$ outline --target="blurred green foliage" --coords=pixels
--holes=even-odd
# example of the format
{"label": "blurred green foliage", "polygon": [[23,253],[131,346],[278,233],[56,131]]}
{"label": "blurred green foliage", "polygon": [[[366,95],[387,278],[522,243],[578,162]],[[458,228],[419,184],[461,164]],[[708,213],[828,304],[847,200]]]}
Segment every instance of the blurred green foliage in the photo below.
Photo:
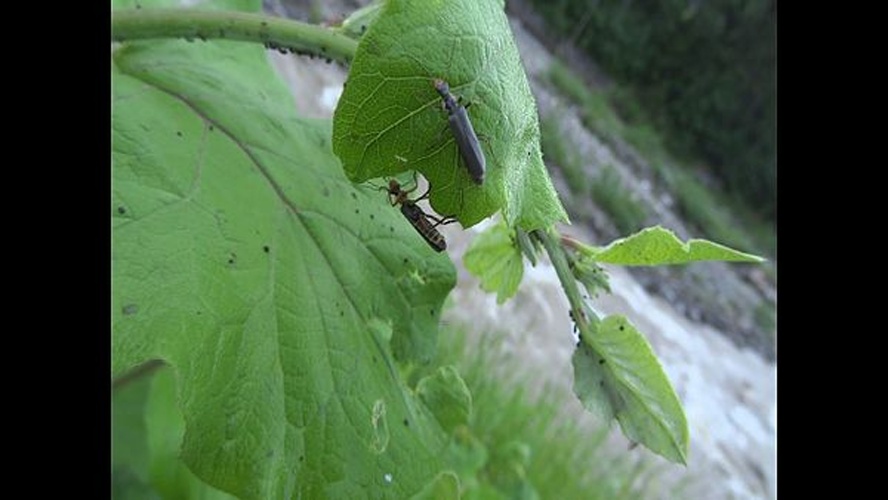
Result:
{"label": "blurred green foliage", "polygon": [[532,0],[553,29],[571,37],[571,42],[588,53],[623,85],[630,85],[666,138],[668,147],[674,155],[689,159],[696,156],[704,159],[725,182],[728,190],[741,195],[765,218],[774,219],[776,204],[776,14],[774,0],[665,0],[657,2],[635,2],[620,0]]}

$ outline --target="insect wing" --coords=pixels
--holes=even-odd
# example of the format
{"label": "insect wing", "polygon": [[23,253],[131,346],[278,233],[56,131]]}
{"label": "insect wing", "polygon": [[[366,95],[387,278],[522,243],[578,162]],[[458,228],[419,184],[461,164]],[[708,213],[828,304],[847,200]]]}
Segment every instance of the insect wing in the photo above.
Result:
{"label": "insect wing", "polygon": [[444,238],[427,219],[425,214],[419,207],[412,203],[403,203],[400,208],[402,213],[414,227],[418,232],[434,250],[440,252],[446,249],[446,242]]}
{"label": "insect wing", "polygon": [[473,181],[479,185],[483,183],[485,172],[486,160],[477,137],[465,108],[461,106],[457,106],[455,110],[449,115],[449,124],[458,146],[460,154]]}

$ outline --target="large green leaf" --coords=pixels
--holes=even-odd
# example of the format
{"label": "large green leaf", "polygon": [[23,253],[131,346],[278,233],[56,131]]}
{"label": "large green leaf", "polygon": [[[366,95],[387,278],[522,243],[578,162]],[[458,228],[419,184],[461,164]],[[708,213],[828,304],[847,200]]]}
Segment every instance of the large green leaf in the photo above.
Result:
{"label": "large green leaf", "polygon": [[685,415],[678,399],[658,360],[646,340],[624,316],[607,316],[597,324],[596,331],[590,334],[581,333],[581,340],[572,358],[575,380],[573,389],[585,408],[609,421],[616,418],[625,436],[671,461],[684,464],[687,459],[689,434]]}
{"label": "large green leaf", "polygon": [[613,241],[594,255],[594,259],[600,262],[624,265],[652,266],[656,265],[683,264],[696,261],[764,262],[763,258],[735,250],[720,244],[701,239],[692,239],[683,244],[672,231],[658,226],[646,228],[631,236]]}
{"label": "large green leaf", "polygon": [[401,381],[395,359],[426,361],[433,355],[440,308],[456,277],[447,255],[435,253],[377,190],[352,186],[330,150],[329,123],[298,119],[289,92],[272,71],[261,47],[240,43],[171,41],[122,45],[112,53],[112,376],[116,377],[149,360],[162,359],[176,370],[178,399],[186,426],[180,455],[189,468],[206,483],[244,499],[304,497],[357,498],[404,498],[419,491],[439,473],[445,436],[434,418]]}
{"label": "large green leaf", "polygon": [[[509,226],[518,226],[530,230],[568,220],[541,160],[537,109],[500,0],[462,0],[434,1],[388,0],[361,40],[334,117],[333,146],[350,178],[356,182],[415,169],[423,174],[431,184],[430,204],[441,215],[454,215],[467,228],[501,209]],[[437,77],[448,82],[454,94],[463,98],[487,159],[487,176],[483,186],[474,185],[461,161],[441,99],[432,84]]]}

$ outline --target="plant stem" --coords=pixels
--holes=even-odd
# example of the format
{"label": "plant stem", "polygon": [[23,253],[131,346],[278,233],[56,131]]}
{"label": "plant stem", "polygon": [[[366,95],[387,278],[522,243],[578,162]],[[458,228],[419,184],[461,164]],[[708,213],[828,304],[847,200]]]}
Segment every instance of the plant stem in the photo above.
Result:
{"label": "plant stem", "polygon": [[585,304],[563,248],[559,244],[561,237],[553,228],[543,230],[535,230],[530,234],[542,243],[554,268],[571,307],[571,315],[581,335],[594,333],[599,319],[591,309]]}
{"label": "plant stem", "polygon": [[212,11],[193,9],[122,9],[112,11],[111,39],[118,42],[149,39],[178,38],[207,40],[212,39],[226,39],[260,43],[270,48],[288,49],[294,52],[338,61],[348,64],[354,56],[357,46],[356,41],[326,28],[296,21],[250,13],[227,11]]}

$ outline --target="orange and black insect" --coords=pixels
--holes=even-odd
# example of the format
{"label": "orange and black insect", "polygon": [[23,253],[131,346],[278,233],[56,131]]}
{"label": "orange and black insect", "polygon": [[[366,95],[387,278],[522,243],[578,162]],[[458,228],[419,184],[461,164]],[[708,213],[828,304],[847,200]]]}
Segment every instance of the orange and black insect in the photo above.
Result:
{"label": "orange and black insect", "polygon": [[[409,193],[416,189],[403,190],[398,182],[392,178],[387,189],[392,205],[400,205],[400,210],[405,217],[433,249],[440,252],[446,249],[446,242],[444,238],[436,228],[439,225],[452,223],[456,219],[448,218],[439,218],[426,213],[415,203],[428,197],[429,190],[417,199],[408,198]],[[434,225],[429,219],[435,221]]]}

